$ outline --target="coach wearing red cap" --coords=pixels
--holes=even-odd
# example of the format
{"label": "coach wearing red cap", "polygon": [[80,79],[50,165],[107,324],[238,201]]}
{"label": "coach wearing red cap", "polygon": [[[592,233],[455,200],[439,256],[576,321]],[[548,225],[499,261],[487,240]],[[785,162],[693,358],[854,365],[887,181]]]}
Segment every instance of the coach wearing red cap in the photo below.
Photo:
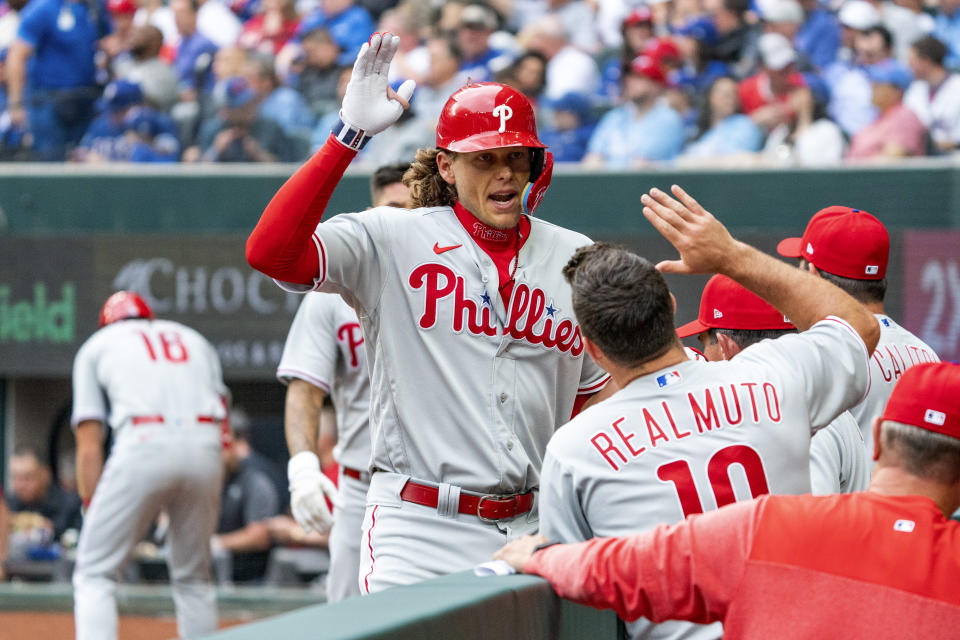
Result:
{"label": "coach wearing red cap", "polygon": [[[680,339],[696,335],[707,359],[711,361],[730,360],[749,347],[762,341],[796,333],[796,328],[780,311],[730,278],[719,274],[712,277],[705,286],[701,299],[698,318],[678,328],[677,333]],[[869,467],[862,437],[856,421],[846,410],[826,426],[817,430],[810,443],[810,470],[811,492],[817,495],[863,491],[869,483]]]}
{"label": "coach wearing red cap", "polygon": [[[417,209],[411,211],[385,207],[340,215],[318,224],[335,186],[365,140],[394,123],[414,89],[410,81],[389,92],[386,73],[400,39],[376,33],[358,55],[335,129],[320,151],[283,185],[268,206],[247,244],[248,261],[290,290],[339,292],[358,313],[370,374],[371,476],[362,536],[359,583],[363,594],[463,569],[485,560],[507,540],[538,528],[535,494],[542,458],[551,433],[569,419],[578,397],[582,399],[605,386],[608,376],[586,354],[562,268],[571,254],[590,239],[529,215],[541,202],[550,180],[552,157],[538,138],[533,107],[523,94],[500,83],[472,83],[459,89],[446,101],[437,126],[435,147],[419,150],[405,180]],[[320,529],[330,525],[315,450],[316,424],[311,429],[289,430],[291,503],[301,524]]]}
{"label": "coach wearing red cap", "polygon": [[881,330],[880,340],[871,358],[871,385],[864,400],[849,410],[859,424],[868,456],[872,455],[871,421],[880,413],[896,382],[908,368],[923,362],[938,362],[939,358],[931,347],[899,325],[884,312],[884,301],[887,285],[886,277],[890,243],[887,230],[876,217],[864,211],[844,206],[831,206],[817,212],[810,220],[801,238],[785,238],[776,248],[782,256],[800,259],[800,267],[835,284],[866,306],[876,317]]}
{"label": "coach wearing red cap", "polygon": [[882,415],[873,425],[875,472],[867,492],[833,496],[768,496],[730,506],[632,537],[597,539],[578,544],[545,546],[545,538],[533,535],[510,544],[496,555],[520,570],[546,577],[561,596],[596,607],[611,608],[627,620],[643,615],[656,620],[675,618],[700,622],[723,620],[725,636],[745,639],[880,638],[955,638],[960,627],[960,593],[955,586],[960,570],[960,523],[948,518],[960,505],[960,366],[953,364],[920,364],[902,375]]}

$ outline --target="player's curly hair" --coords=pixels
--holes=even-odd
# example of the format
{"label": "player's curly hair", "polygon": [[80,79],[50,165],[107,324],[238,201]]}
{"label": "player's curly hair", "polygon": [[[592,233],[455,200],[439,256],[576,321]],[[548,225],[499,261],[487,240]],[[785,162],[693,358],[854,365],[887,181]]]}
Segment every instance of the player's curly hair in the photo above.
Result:
{"label": "player's curly hair", "polygon": [[[457,192],[455,186],[447,183],[440,175],[436,159],[440,149],[418,149],[414,161],[403,177],[403,184],[410,188],[413,208],[443,206],[453,206],[457,200]],[[449,156],[454,157],[455,153],[448,151],[443,151]]]}

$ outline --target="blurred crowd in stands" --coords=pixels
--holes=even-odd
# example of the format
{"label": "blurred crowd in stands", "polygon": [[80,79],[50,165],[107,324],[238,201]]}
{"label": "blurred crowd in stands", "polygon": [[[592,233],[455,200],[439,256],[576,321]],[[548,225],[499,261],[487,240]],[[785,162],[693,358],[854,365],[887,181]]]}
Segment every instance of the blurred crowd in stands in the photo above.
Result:
{"label": "blurred crowd in stands", "polygon": [[617,168],[638,167],[652,163],[811,166],[952,153],[960,138],[960,0],[467,0],[1,0],[0,15],[0,159],[94,162],[291,162],[303,160],[327,138],[358,49],[374,31],[388,31],[401,37],[390,80],[416,79],[418,85],[411,108],[395,126],[374,138],[358,160],[374,166],[411,159],[416,148],[434,146],[434,123],[448,95],[468,81],[498,80],[520,89],[537,104],[540,133],[559,161]]}

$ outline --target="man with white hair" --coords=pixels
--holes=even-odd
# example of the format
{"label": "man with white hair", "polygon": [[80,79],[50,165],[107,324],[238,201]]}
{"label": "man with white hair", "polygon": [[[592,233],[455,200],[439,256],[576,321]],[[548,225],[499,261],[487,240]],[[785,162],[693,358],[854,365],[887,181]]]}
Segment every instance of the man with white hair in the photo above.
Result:
{"label": "man with white hair", "polygon": [[596,63],[590,55],[570,44],[569,36],[561,18],[556,15],[548,15],[541,18],[520,34],[521,41],[525,42],[528,49],[541,52],[547,59],[545,98],[557,99],[570,92],[591,95],[599,88],[600,76]]}

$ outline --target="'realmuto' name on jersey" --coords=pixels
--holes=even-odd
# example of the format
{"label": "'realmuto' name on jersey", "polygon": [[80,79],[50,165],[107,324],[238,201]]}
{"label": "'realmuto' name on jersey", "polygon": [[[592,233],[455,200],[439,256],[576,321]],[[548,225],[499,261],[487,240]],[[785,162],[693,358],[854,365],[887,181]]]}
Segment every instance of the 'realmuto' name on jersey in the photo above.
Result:
{"label": "'realmuto' name on jersey", "polygon": [[622,466],[641,456],[648,450],[724,428],[735,427],[748,420],[754,423],[781,423],[780,392],[773,382],[741,382],[705,388],[649,406],[643,406],[641,415],[621,416],[615,419],[607,426],[589,437],[589,443],[614,471],[619,471]]}
{"label": "'realmuto' name on jersey", "polygon": [[[424,306],[418,325],[423,329],[430,329],[437,325],[438,308],[442,301],[449,300],[447,304],[453,305],[452,328],[455,333],[466,331],[475,335],[497,336],[497,329],[493,322],[491,305],[495,303],[489,296],[484,296],[479,303],[466,295],[466,279],[447,265],[435,263],[425,263],[414,268],[407,281],[414,291],[424,290]],[[573,358],[579,356],[584,349],[578,325],[571,318],[556,319],[552,301],[549,305],[547,296],[541,288],[518,282],[510,299],[508,321],[504,332],[517,340],[524,340],[530,344],[569,353]]]}

